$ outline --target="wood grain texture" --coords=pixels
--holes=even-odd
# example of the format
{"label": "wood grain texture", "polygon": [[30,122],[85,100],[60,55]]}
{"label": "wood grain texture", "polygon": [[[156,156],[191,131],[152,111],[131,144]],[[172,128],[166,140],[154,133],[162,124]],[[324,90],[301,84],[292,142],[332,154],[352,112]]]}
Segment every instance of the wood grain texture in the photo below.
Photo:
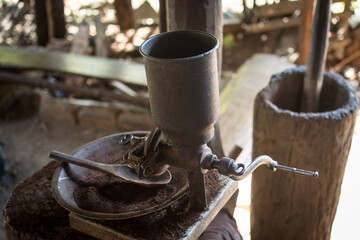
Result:
{"label": "wood grain texture", "polygon": [[131,0],[115,0],[114,4],[116,12],[116,17],[121,31],[123,32],[127,30],[135,27],[135,23],[134,12],[132,8]]}
{"label": "wood grain texture", "polygon": [[306,1],[302,1],[301,14],[301,22],[298,35],[299,37],[299,55],[298,64],[301,65],[305,65],[307,61],[309,49],[310,47],[311,25],[313,17],[313,16],[315,1],[316,0],[308,0]]}
{"label": "wood grain texture", "polygon": [[311,170],[316,170],[320,173],[318,179],[286,172],[277,172],[273,173],[263,167],[253,173],[252,183],[251,232],[252,239],[330,239],[331,226],[334,218],[339,198],[340,190],[350,146],[355,120],[358,101],[352,90],[341,76],[331,73],[324,73],[324,86],[320,101],[320,113],[299,113],[302,84],[305,68],[301,67],[288,70],[273,76],[268,87],[262,90],[257,96],[255,102],[253,133],[253,157],[264,154],[271,156],[281,164]]}
{"label": "wood grain texture", "polygon": [[208,1],[210,0],[200,0],[196,1],[190,0],[168,0],[166,5],[167,31],[180,30],[198,30],[205,31],[211,33],[217,37],[219,41],[219,48],[217,49],[218,69],[219,77],[221,74],[222,52],[223,24],[222,7],[222,1],[220,0]]}

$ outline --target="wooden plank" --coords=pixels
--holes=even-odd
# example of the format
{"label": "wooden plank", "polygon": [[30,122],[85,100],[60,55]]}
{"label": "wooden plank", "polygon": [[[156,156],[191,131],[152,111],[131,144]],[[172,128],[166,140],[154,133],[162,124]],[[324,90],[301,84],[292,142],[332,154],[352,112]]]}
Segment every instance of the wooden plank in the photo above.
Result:
{"label": "wooden plank", "polygon": [[280,29],[285,28],[296,27],[300,25],[300,18],[284,18],[282,19],[276,19],[271,21],[265,22],[256,23],[245,25],[244,30],[248,33],[257,33],[271,31]]}
{"label": "wooden plank", "polygon": [[257,93],[268,84],[271,75],[277,73],[294,66],[293,64],[282,61],[279,57],[269,54],[256,54],[245,62],[238,70],[233,78],[224,88],[220,94],[221,110],[221,117],[220,126],[223,138],[222,137],[223,142],[233,144],[224,144],[224,149],[226,153],[230,152],[235,144],[244,149],[250,140],[251,141],[252,128],[253,106],[254,100]]}
{"label": "wooden plank", "polygon": [[23,84],[28,85],[34,87],[39,87],[48,89],[51,91],[58,91],[69,94],[73,94],[77,97],[89,98],[107,101],[119,100],[118,101],[132,104],[145,107],[149,107],[149,98],[140,95],[138,96],[131,96],[104,89],[97,89],[80,86],[71,86],[59,83],[53,83],[40,79],[36,79],[23,76],[16,74],[5,72],[0,71],[0,82],[10,83]]}
{"label": "wooden plank", "polygon": [[290,15],[295,11],[299,9],[301,9],[302,3],[307,1],[309,0],[304,0],[306,1],[282,1],[277,4],[267,5],[262,6],[260,7],[254,8],[254,15],[253,19],[266,18],[272,17],[276,17]]}
{"label": "wooden plank", "polygon": [[[106,79],[119,80],[128,83],[143,86],[147,86],[144,68],[143,64],[123,61],[112,60],[104,58],[85,56],[74,54],[55,52],[42,51],[33,49],[29,49],[13,48],[5,46],[0,46],[0,63],[1,65],[31,69],[36,69],[62,72]],[[231,80],[220,95],[221,114],[223,114],[227,109],[236,96],[238,87],[236,82],[239,81],[236,77]]]}
{"label": "wooden plank", "polygon": [[143,86],[147,86],[146,81],[145,72],[143,64],[97,57],[85,56],[74,54],[51,51],[45,51],[33,49],[15,48],[4,46],[0,46],[0,64],[6,66],[20,67],[21,68],[63,72],[66,73],[76,74],[103,79],[119,80],[129,84],[133,84]]}

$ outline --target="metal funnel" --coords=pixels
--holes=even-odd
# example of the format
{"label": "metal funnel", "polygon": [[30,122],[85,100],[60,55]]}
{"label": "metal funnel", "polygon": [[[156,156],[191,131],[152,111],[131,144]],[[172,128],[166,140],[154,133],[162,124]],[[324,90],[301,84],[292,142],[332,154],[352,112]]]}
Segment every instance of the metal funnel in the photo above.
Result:
{"label": "metal funnel", "polygon": [[162,130],[162,137],[165,142],[172,146],[183,146],[188,147],[205,144],[210,141],[214,134],[214,129],[213,127],[219,116],[219,97],[216,49],[219,45],[216,37],[208,33],[199,31],[190,31],[177,31],[161,33],[145,41],[140,47],[140,51],[144,58],[145,67],[149,91],[151,111],[154,122]]}

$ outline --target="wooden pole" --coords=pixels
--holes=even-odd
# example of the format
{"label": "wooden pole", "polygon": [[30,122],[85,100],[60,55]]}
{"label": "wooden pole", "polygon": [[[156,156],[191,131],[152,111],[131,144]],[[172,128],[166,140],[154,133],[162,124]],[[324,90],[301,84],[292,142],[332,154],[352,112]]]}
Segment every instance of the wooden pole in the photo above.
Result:
{"label": "wooden pole", "polygon": [[160,32],[162,33],[167,31],[166,14],[166,0],[159,0],[159,24]]}
{"label": "wooden pole", "polygon": [[312,23],[313,15],[315,0],[304,0],[303,2],[302,0],[301,17],[301,22],[299,30],[298,39],[299,37],[299,55],[298,64],[301,65],[305,65],[307,61],[307,58],[310,47],[311,24]]}
{"label": "wooden pole", "polygon": [[53,33],[53,37],[58,39],[62,39],[65,38],[66,32],[66,26],[64,12],[64,0],[51,0],[51,16],[53,20],[53,26],[54,28]]}
{"label": "wooden pole", "polygon": [[219,76],[221,76],[222,52],[223,24],[222,9],[222,5],[221,0],[215,0],[211,1],[205,0],[199,0],[195,1],[191,0],[168,0],[167,3],[166,13],[167,17],[167,31],[177,30],[181,30],[185,29],[190,30],[200,30],[205,31],[211,33],[217,37],[219,41],[219,47],[217,51],[218,66],[218,70]]}
{"label": "wooden pole", "polygon": [[36,31],[38,39],[38,45],[42,46],[46,46],[51,38],[64,38],[66,33],[65,21],[64,12],[64,4],[63,0],[35,0],[36,27]]}
{"label": "wooden pole", "polygon": [[45,45],[49,42],[48,23],[47,18],[46,1],[42,0],[35,0],[35,13],[36,17],[35,19],[36,25],[37,41],[38,45],[43,46],[47,46]]}
{"label": "wooden pole", "polygon": [[[209,0],[167,0],[166,5],[167,31],[178,30],[202,30],[211,33],[217,37],[219,41],[219,46],[217,50],[217,57],[219,80],[221,75],[222,61],[222,50],[223,28],[222,1],[220,0],[207,1]],[[213,152],[219,157],[223,157],[224,154],[221,143],[220,131],[218,121],[215,126],[215,135],[213,139],[209,144]]]}

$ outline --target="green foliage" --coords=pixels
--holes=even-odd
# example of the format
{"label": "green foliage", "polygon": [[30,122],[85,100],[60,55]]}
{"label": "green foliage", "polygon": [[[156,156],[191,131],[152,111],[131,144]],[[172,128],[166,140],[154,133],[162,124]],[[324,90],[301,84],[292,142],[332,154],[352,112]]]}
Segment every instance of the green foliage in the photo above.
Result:
{"label": "green foliage", "polygon": [[223,44],[224,48],[227,48],[228,49],[233,47],[234,45],[234,43],[235,39],[233,34],[225,34],[223,37]]}

